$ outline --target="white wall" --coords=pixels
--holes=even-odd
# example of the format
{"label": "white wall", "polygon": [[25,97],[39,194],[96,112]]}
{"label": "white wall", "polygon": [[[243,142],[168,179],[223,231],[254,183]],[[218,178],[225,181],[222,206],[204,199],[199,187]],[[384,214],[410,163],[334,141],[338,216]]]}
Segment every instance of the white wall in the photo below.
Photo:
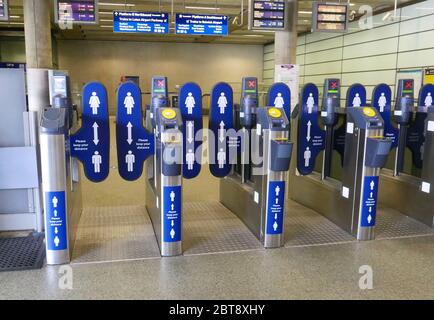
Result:
{"label": "white wall", "polygon": [[[398,11],[399,20],[395,22],[385,22],[381,19],[384,15],[374,16],[374,28],[369,30],[361,30],[357,22],[351,23],[349,32],[344,34],[328,33],[318,33],[303,35],[298,38],[297,55],[297,62],[300,66],[300,85],[311,82],[322,88],[324,78],[337,77],[341,79],[343,86],[342,98],[346,96],[346,90],[351,84],[359,82],[366,86],[369,100],[375,85],[384,82],[390,85],[394,91],[395,87],[397,70],[419,69],[434,66],[434,0],[430,0],[403,8]],[[274,80],[274,44],[264,47],[264,81],[270,83]]]}
{"label": "white wall", "polygon": [[[174,91],[176,85],[181,85],[192,80],[201,86],[203,93],[209,93],[213,86],[220,81],[233,82],[240,82],[243,76],[256,76],[262,80],[263,60],[263,45],[196,44],[190,43],[157,43],[110,41],[58,41],[58,61],[60,69],[69,70],[72,79],[76,86],[92,80],[101,81],[108,89],[112,113],[115,100],[115,92],[122,75],[140,75],[142,92],[150,91],[150,82],[152,75],[160,75],[167,76],[169,80],[169,90]],[[143,103],[149,103],[149,96],[145,96]]]}

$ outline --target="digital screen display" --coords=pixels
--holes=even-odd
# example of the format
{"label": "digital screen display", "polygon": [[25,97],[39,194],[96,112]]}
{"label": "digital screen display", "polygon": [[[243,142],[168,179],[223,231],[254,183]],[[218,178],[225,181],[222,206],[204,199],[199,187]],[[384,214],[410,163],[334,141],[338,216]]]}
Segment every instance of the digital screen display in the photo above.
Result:
{"label": "digital screen display", "polygon": [[286,5],[284,0],[251,0],[250,15],[250,29],[256,29],[258,30],[263,29],[280,30],[285,28],[285,11]]}
{"label": "digital screen display", "polygon": [[408,81],[404,81],[404,85],[403,90],[402,92],[405,93],[413,94],[414,88],[414,82],[410,80],[406,80]]}
{"label": "digital screen display", "polygon": [[178,13],[176,16],[176,34],[195,35],[223,36],[228,36],[228,17],[221,15],[207,15],[191,14]]}
{"label": "digital screen display", "polygon": [[57,21],[69,21],[77,23],[96,23],[98,14],[97,13],[97,0],[58,0],[56,9],[57,15]]}
{"label": "digital screen display", "polygon": [[331,80],[333,81],[329,81],[328,88],[328,92],[331,93],[337,93],[339,89],[339,81],[335,80]]}
{"label": "digital screen display", "polygon": [[153,88],[153,92],[156,93],[166,93],[166,81],[163,79],[154,79]]}
{"label": "digital screen display", "polygon": [[257,91],[257,81],[253,79],[247,79],[245,82],[245,90],[243,90],[247,93],[256,93]]}
{"label": "digital screen display", "polygon": [[0,21],[7,21],[9,19],[8,8],[8,1],[6,0],[0,0]]}
{"label": "digital screen display", "polygon": [[169,33],[169,13],[139,12],[113,11],[113,32],[130,33],[150,33],[165,34]]}
{"label": "digital screen display", "polygon": [[312,31],[335,32],[342,32],[348,30],[348,11],[349,7],[348,4],[338,3],[323,3],[313,2],[313,17],[312,21],[313,25]]}

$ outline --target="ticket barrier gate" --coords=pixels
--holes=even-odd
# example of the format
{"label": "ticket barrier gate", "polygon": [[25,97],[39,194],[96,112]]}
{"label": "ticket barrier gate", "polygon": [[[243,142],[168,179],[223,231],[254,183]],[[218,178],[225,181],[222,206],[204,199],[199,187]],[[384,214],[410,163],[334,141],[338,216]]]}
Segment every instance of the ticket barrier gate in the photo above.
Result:
{"label": "ticket barrier gate", "polygon": [[[397,149],[392,169],[382,169],[380,195],[381,203],[421,222],[429,226],[434,227],[434,123],[434,109],[433,104],[434,86],[430,84],[423,86],[420,91],[417,107],[414,107],[414,84],[412,79],[404,79],[399,81],[396,106],[393,112],[393,117],[398,125],[399,134],[395,134]],[[407,161],[412,163],[418,174],[411,174],[403,169],[407,167]],[[410,148],[412,152],[411,160],[406,155]],[[390,118],[385,120],[391,122]]]}
{"label": "ticket barrier gate", "polygon": [[107,99],[107,93],[103,85],[99,83],[87,83],[83,89],[83,116],[81,128],[73,132],[78,127],[77,118],[73,111],[68,84],[67,76],[58,71],[54,73],[56,85],[50,89],[56,89],[52,94],[52,105],[42,110],[39,128],[41,170],[45,221],[45,236],[47,264],[52,265],[69,263],[74,245],[78,224],[82,211],[80,177],[77,159],[83,164],[84,173],[88,179],[94,182],[102,182],[109,174],[109,129]]}
{"label": "ticket barrier gate", "polygon": [[232,165],[232,169],[229,175],[220,180],[220,202],[237,215],[240,219],[263,244],[265,248],[274,248],[283,246],[283,226],[284,226],[286,178],[290,162],[292,150],[292,144],[289,140],[290,124],[283,109],[272,107],[258,107],[257,84],[257,78],[244,78],[242,91],[241,104],[235,112],[235,129],[239,132],[241,146],[238,155],[237,164]]}
{"label": "ticket barrier gate", "polygon": [[[298,142],[298,174],[291,176],[291,186],[290,195],[292,199],[318,212],[355,237],[359,240],[370,240],[374,238],[374,233],[380,168],[385,165],[391,146],[391,141],[383,137],[384,127],[383,119],[376,109],[369,107],[346,107],[345,144],[342,177],[342,182],[330,177],[330,171],[333,149],[333,136],[335,132],[336,116],[340,106],[340,81],[336,79],[326,79],[324,86],[323,103],[320,114],[322,123],[325,127],[325,133],[318,125],[318,90],[314,84],[308,84],[303,88],[302,97],[302,107],[299,117]],[[314,172],[316,157],[323,151],[323,161],[320,173]]]}

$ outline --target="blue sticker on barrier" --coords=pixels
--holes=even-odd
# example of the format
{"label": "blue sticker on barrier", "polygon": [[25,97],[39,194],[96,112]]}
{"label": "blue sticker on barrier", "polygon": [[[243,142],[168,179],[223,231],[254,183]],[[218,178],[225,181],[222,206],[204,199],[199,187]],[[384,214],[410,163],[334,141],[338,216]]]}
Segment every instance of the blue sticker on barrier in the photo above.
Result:
{"label": "blue sticker on barrier", "polygon": [[182,198],[181,186],[164,186],[163,189],[163,206],[164,210],[163,215],[163,242],[176,242],[181,241],[182,231]]}
{"label": "blue sticker on barrier", "polygon": [[314,170],[316,159],[319,153],[325,149],[325,133],[318,124],[318,101],[319,97],[318,88],[313,84],[306,84],[302,91],[302,99],[299,126],[298,151],[297,168],[301,175],[309,175]]}
{"label": "blue sticker on barrier", "polygon": [[288,119],[290,119],[291,113],[291,92],[289,87],[285,83],[276,83],[271,86],[268,92],[268,97],[267,106],[273,106],[277,108],[284,109],[286,115]]}
{"label": "blue sticker on barrier", "polygon": [[137,180],[142,174],[145,160],[154,153],[154,136],[143,127],[143,119],[141,105],[141,93],[139,88],[134,82],[125,82],[119,86],[117,96],[117,111],[116,130],[117,146],[118,168],[120,176],[124,179],[130,181]]}
{"label": "blue sticker on barrier", "polygon": [[185,84],[180,88],[179,97],[179,105],[183,120],[184,153],[183,156],[184,161],[183,168],[183,177],[187,179],[192,179],[199,175],[201,168],[202,132],[203,125],[202,112],[202,92],[200,87],[196,83],[189,83]]}
{"label": "blue sticker on barrier", "polygon": [[375,226],[376,219],[377,201],[379,185],[379,176],[366,176],[364,179],[364,183],[362,203],[362,213],[360,219],[361,219],[360,224],[361,227],[371,227]]}
{"label": "blue sticker on barrier", "polygon": [[430,107],[434,106],[434,100],[433,102],[434,96],[434,85],[432,84],[426,84],[421,88],[419,96],[418,106],[426,107]]}
{"label": "blue sticker on barrier", "polygon": [[271,235],[278,234],[282,234],[283,230],[284,209],[285,193],[285,181],[270,181],[268,188],[267,219],[267,223],[266,232]]}
{"label": "blue sticker on barrier", "polygon": [[346,107],[361,107],[366,106],[366,90],[364,86],[358,83],[351,86],[350,86],[347,92],[346,103]]}
{"label": "blue sticker on barrier", "polygon": [[229,84],[222,82],[215,85],[211,94],[211,100],[209,122],[209,128],[214,134],[214,139],[209,138],[210,165],[209,165],[212,175],[219,178],[227,176],[231,170],[231,164],[230,155],[232,154],[236,156],[237,152],[236,144],[234,149],[229,149],[233,147],[227,134],[228,130],[232,131],[234,129],[233,118],[233,90]]}
{"label": "blue sticker on barrier", "polygon": [[79,131],[70,137],[71,156],[79,159],[83,164],[85,176],[92,182],[100,182],[106,179],[109,175],[110,147],[110,141],[108,103],[106,88],[100,83],[96,82],[92,82],[85,85],[83,89],[82,100],[83,111],[82,120],[82,125]]}
{"label": "blue sticker on barrier", "polygon": [[378,110],[384,121],[384,136],[392,140],[392,148],[396,148],[398,144],[398,139],[399,131],[392,123],[391,110],[392,92],[390,87],[386,84],[379,84],[374,88],[372,98],[372,106]]}
{"label": "blue sticker on barrier", "polygon": [[59,192],[45,192],[45,196],[44,200],[45,204],[46,234],[46,241],[48,250],[64,250],[68,249],[67,225],[66,214],[66,206],[65,191]]}

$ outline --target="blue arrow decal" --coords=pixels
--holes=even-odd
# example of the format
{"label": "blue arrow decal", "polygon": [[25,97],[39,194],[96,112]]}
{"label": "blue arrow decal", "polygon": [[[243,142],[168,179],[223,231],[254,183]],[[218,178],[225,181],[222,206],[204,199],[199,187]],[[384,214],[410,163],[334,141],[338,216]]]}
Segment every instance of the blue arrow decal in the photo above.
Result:
{"label": "blue arrow decal", "polygon": [[70,137],[71,155],[81,161],[83,165],[85,175],[91,182],[100,182],[106,179],[109,175],[110,145],[109,118],[107,93],[106,89],[101,83],[95,82],[90,82],[84,86],[83,90],[82,99],[83,112],[82,119],[82,125],[79,131]]}
{"label": "blue arrow decal", "polygon": [[117,112],[116,131],[117,145],[118,167],[119,173],[122,178],[129,181],[137,180],[142,174],[143,170],[143,163],[148,157],[154,153],[154,136],[143,127],[143,120],[141,104],[141,93],[139,88],[134,82],[125,82],[118,87],[117,104]]}
{"label": "blue arrow decal", "polygon": [[196,84],[192,82],[185,84],[180,88],[179,97],[179,105],[183,120],[184,153],[183,156],[184,161],[183,168],[183,177],[187,179],[192,179],[199,175],[201,168],[202,138],[202,130],[203,126],[202,113],[202,93],[201,88]]}
{"label": "blue arrow decal", "polygon": [[273,107],[284,109],[286,115],[288,119],[291,119],[291,92],[289,87],[285,83],[276,83],[271,86],[268,92],[267,106],[275,106]]}

